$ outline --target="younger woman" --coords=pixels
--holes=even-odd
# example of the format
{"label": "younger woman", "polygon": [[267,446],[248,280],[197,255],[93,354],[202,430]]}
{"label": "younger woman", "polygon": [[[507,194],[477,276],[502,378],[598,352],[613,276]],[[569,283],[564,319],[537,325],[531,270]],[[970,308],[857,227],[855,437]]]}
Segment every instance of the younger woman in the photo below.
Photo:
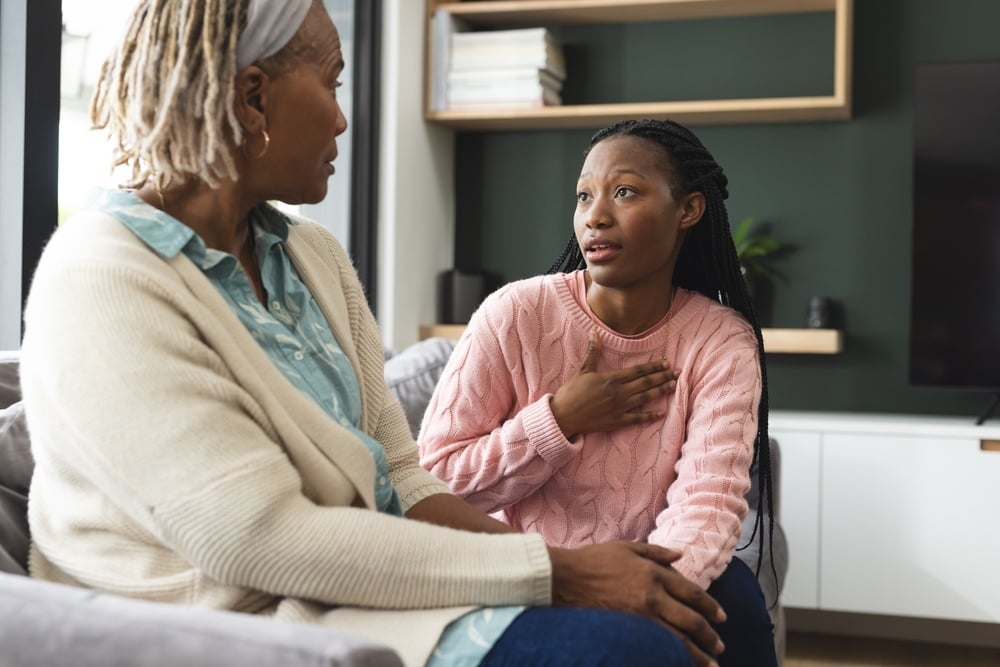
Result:
{"label": "younger woman", "polygon": [[725,609],[730,620],[718,630],[727,648],[719,664],[764,666],[776,664],[770,622],[760,589],[751,570],[734,556],[747,506],[751,458],[760,456],[763,488],[769,480],[762,339],[740,274],[725,207],[727,179],[709,152],[690,131],[671,121],[644,120],[620,122],[594,135],[578,180],[573,239],[553,269],[566,271],[511,283],[490,296],[475,314],[443,374],[425,416],[420,437],[422,464],[475,506],[524,531],[540,533],[550,545],[571,546],[625,539],[675,548],[684,554],[672,566],[710,593]]}

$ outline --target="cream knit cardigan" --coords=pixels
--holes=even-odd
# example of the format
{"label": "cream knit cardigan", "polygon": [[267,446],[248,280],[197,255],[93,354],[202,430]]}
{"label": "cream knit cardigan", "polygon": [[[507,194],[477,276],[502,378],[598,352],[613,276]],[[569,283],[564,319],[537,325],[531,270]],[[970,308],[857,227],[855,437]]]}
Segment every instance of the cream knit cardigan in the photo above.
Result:
{"label": "cream knit cardigan", "polygon": [[[36,468],[30,492],[29,517],[33,537],[31,575],[136,598],[273,615],[290,620],[325,623],[381,641],[395,648],[409,665],[422,665],[446,625],[472,605],[550,604],[551,571],[545,545],[538,535],[486,535],[454,530],[373,511],[374,464],[367,447],[285,379],[198,268],[183,253],[165,261],[110,215],[86,210],[65,223],[48,243],[32,282],[22,352],[21,379]],[[401,408],[384,383],[381,339],[350,260],[335,239],[320,226],[304,221],[290,229],[287,250],[355,369],[362,393],[361,429],[385,446],[391,478],[405,509],[448,488],[421,468]]]}

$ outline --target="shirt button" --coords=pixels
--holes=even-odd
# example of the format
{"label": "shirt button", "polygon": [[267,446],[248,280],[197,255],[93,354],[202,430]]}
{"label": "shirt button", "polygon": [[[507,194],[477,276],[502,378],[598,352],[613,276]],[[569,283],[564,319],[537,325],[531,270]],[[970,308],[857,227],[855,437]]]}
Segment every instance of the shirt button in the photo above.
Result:
{"label": "shirt button", "polygon": [[298,361],[300,361],[304,358],[304,354],[300,351],[296,351],[293,355],[294,359]]}
{"label": "shirt button", "polygon": [[279,301],[276,300],[272,301],[271,306],[273,310],[281,310],[281,305]]}

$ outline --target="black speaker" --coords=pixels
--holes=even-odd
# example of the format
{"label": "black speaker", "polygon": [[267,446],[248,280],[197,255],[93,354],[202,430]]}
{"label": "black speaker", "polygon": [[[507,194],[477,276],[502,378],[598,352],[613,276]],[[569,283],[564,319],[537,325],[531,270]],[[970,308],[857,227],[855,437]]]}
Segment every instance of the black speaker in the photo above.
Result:
{"label": "black speaker", "polygon": [[496,277],[484,272],[467,272],[456,269],[452,269],[439,273],[437,280],[437,322],[444,324],[465,324],[487,295],[495,288],[498,281]]}

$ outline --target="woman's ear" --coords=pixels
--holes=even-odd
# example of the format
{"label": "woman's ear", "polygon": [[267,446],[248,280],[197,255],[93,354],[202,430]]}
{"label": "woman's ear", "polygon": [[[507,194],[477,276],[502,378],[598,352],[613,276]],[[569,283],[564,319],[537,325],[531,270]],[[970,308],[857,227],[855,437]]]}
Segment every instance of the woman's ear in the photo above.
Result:
{"label": "woman's ear", "polygon": [[253,135],[267,129],[266,112],[270,79],[269,75],[256,65],[250,65],[237,74],[234,93],[234,111],[237,118],[247,135]]}
{"label": "woman's ear", "polygon": [[704,213],[706,204],[704,194],[695,190],[684,197],[680,203],[681,213],[681,217],[679,226],[682,230],[691,228],[700,221]]}

